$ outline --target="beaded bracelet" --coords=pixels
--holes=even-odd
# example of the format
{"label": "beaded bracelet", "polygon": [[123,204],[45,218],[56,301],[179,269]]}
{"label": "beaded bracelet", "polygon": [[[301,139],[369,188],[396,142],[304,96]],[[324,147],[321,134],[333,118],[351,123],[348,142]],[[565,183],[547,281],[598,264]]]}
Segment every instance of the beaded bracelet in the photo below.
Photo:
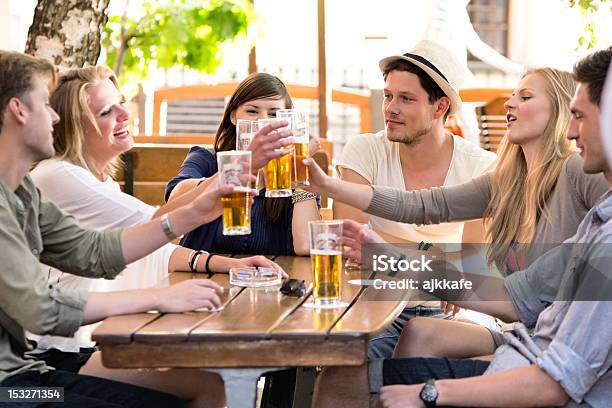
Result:
{"label": "beaded bracelet", "polygon": [[296,203],[313,199],[316,199],[316,195],[310,192],[305,191],[301,190],[295,190],[291,196],[292,204],[296,204]]}

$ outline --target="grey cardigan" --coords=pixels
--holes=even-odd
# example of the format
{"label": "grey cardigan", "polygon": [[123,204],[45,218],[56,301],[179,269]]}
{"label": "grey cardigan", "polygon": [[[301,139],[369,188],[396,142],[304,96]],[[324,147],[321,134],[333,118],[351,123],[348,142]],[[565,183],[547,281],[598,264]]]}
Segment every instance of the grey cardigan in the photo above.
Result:
{"label": "grey cardigan", "polygon": [[[439,187],[424,190],[406,191],[379,186],[374,186],[374,195],[366,211],[371,214],[399,222],[419,224],[433,224],[482,218],[491,198],[490,174],[486,174],[460,185]],[[537,249],[532,244],[527,257],[528,265],[551,246],[546,244],[559,244],[575,234],[578,226],[589,210],[608,189],[608,184],[603,174],[585,174],[582,169],[582,161],[578,154],[572,154],[565,161],[556,184],[546,204],[552,219],[550,223],[542,216],[538,221],[532,243],[544,244]]]}

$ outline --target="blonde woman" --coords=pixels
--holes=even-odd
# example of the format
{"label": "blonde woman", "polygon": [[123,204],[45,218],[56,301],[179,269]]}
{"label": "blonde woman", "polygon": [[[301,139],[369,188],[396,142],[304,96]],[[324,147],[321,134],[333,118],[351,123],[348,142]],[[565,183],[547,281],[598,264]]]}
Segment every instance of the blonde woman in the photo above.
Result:
{"label": "blonde woman", "polygon": [[[488,260],[506,274],[525,268],[552,245],[560,243],[574,234],[581,220],[596,201],[609,188],[603,175],[586,175],[581,168],[581,160],[572,143],[566,137],[571,115],[569,104],[577,86],[570,73],[550,68],[529,70],[524,74],[512,96],[506,103],[508,128],[496,167],[492,172],[462,185],[406,192],[383,187],[371,187],[345,183],[328,177],[311,166],[312,192],[327,193],[330,197],[375,215],[401,222],[427,224],[485,218],[486,231],[489,241]],[[500,334],[475,324],[427,318],[417,318],[407,322],[395,352],[396,357],[418,356],[463,358],[491,354],[503,340]],[[461,342],[451,342],[451,338],[460,338]]]}
{"label": "blonde woman", "polygon": [[[51,104],[61,118],[54,130],[55,157],[41,162],[31,173],[33,180],[42,193],[86,227],[97,229],[120,228],[144,223],[191,199],[199,191],[206,188],[206,183],[172,203],[157,209],[121,192],[119,185],[112,177],[120,164],[119,155],[132,147],[133,139],[128,129],[129,114],[112,71],[105,67],[89,67],[65,72],[60,76],[58,85],[51,97]],[[208,406],[223,406],[225,402],[221,379],[215,375],[199,371],[165,371],[107,370],[101,363],[98,351],[91,354],[90,327],[80,329],[74,339],[49,336],[37,337],[39,357],[48,359],[57,366],[84,374],[115,379],[172,393],[184,399]],[[46,267],[45,272],[53,283],[65,287],[78,288],[95,292],[112,292],[98,295],[127,299],[143,295],[136,290],[156,285],[170,271],[223,272],[234,266],[278,266],[265,257],[257,256],[241,259],[235,259],[199,252],[171,244],[167,245],[131,265],[114,280],[94,280],[71,275]],[[162,295],[184,297],[188,295],[174,292]]]}

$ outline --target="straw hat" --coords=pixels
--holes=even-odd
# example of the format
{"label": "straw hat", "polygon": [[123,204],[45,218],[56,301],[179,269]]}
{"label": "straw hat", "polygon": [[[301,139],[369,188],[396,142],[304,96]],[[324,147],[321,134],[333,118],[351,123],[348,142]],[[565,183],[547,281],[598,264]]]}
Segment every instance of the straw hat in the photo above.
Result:
{"label": "straw hat", "polygon": [[464,66],[452,52],[438,43],[428,40],[422,40],[417,44],[413,50],[403,55],[391,56],[383,59],[379,62],[379,66],[382,72],[391,62],[402,59],[409,62],[424,70],[436,83],[450,99],[450,113],[455,113],[460,110],[461,104],[461,100],[458,93],[464,79]]}

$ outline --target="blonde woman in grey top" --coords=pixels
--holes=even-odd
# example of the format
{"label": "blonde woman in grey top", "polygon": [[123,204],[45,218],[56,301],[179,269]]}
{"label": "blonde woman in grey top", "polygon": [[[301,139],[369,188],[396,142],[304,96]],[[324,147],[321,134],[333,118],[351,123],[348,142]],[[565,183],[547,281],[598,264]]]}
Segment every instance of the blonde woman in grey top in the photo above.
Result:
{"label": "blonde woman in grey top", "polygon": [[[312,171],[312,191],[323,192],[333,198],[375,215],[396,221],[420,224],[428,224],[484,218],[489,242],[488,260],[504,274],[523,269],[539,256],[547,244],[559,244],[574,234],[580,222],[596,201],[609,188],[603,175],[586,175],[581,169],[581,160],[575,152],[574,144],[566,138],[570,117],[569,102],[577,86],[570,73],[550,68],[530,70],[522,77],[513,95],[506,103],[508,129],[499,153],[500,157],[495,169],[489,173],[462,185],[407,192],[380,187],[358,186],[325,177],[321,172]],[[501,337],[478,325],[460,322],[426,318],[416,318],[407,322],[394,356],[415,356],[463,358],[491,354]],[[450,336],[461,338],[461,342],[448,342]]]}

